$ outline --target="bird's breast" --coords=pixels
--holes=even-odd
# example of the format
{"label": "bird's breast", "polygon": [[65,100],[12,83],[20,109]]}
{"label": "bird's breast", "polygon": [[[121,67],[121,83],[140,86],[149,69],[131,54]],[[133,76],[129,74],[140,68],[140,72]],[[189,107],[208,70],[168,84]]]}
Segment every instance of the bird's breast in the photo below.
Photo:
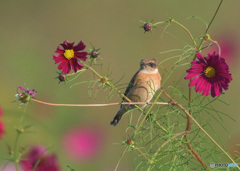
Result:
{"label": "bird's breast", "polygon": [[140,71],[136,76],[134,80],[133,85],[130,91],[128,92],[127,97],[131,100],[135,102],[149,102],[152,98],[157,90],[160,88],[161,78],[159,72],[155,73],[148,73],[142,72]]}
{"label": "bird's breast", "polygon": [[150,91],[157,91],[160,87],[161,80],[161,76],[159,72],[155,73],[149,73],[139,72],[137,76],[136,77],[134,84],[134,86],[142,86],[144,87]]}

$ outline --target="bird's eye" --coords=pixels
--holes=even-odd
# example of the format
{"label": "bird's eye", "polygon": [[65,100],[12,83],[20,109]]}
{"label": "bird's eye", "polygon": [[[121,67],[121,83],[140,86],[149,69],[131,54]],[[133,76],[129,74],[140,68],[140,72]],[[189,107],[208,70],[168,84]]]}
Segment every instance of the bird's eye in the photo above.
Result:
{"label": "bird's eye", "polygon": [[152,62],[150,62],[149,65],[150,67],[155,68],[156,66],[156,64]]}

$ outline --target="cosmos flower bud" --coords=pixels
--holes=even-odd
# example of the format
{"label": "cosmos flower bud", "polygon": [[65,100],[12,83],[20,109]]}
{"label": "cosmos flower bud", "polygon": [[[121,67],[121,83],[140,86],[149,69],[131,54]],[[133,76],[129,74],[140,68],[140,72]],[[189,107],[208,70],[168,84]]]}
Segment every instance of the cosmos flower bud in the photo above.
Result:
{"label": "cosmos flower bud", "polygon": [[62,82],[64,82],[66,79],[66,75],[61,73],[60,73],[58,77],[57,78],[59,79],[59,83]]}
{"label": "cosmos flower bud", "polygon": [[143,25],[139,28],[143,28],[145,32],[153,31],[151,30],[154,28],[153,21],[145,20],[147,21],[139,21],[143,23]]}
{"label": "cosmos flower bud", "polygon": [[90,55],[91,55],[91,58],[97,58],[98,56],[98,52],[96,51],[92,51]]}
{"label": "cosmos flower bud", "polygon": [[126,143],[129,145],[133,144],[133,140],[130,138],[128,139],[127,139]]}
{"label": "cosmos flower bud", "polygon": [[107,82],[107,78],[103,77],[100,79],[101,83],[106,83]]}
{"label": "cosmos flower bud", "polygon": [[100,53],[98,52],[100,49],[101,48],[96,49],[94,45],[92,45],[92,49],[89,49],[90,53],[89,51],[89,55],[91,59],[95,59],[99,57]]}
{"label": "cosmos flower bud", "polygon": [[153,26],[149,23],[145,23],[143,27],[143,28],[145,31],[146,32],[151,31],[152,27]]}
{"label": "cosmos flower bud", "polygon": [[209,34],[205,34],[203,37],[203,39],[207,41],[210,40],[210,35]]}
{"label": "cosmos flower bud", "polygon": [[125,143],[130,146],[134,148],[134,141],[130,138],[128,138]]}

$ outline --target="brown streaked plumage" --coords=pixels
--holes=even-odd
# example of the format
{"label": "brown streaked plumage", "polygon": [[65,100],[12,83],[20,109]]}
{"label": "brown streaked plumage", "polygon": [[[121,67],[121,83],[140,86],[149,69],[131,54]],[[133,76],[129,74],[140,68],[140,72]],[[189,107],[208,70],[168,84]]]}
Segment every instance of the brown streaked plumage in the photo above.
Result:
{"label": "brown streaked plumage", "polygon": [[[154,59],[142,59],[140,63],[140,68],[132,78],[124,94],[126,96],[132,101],[135,102],[150,102],[153,97],[156,91],[160,88],[161,80],[161,76],[158,70],[157,64],[157,60],[153,58]],[[132,107],[125,105],[121,105],[121,106],[119,110],[113,120],[110,124],[114,126],[116,126],[117,125],[121,118],[128,110],[132,109]],[[143,105],[144,108],[147,105]]]}

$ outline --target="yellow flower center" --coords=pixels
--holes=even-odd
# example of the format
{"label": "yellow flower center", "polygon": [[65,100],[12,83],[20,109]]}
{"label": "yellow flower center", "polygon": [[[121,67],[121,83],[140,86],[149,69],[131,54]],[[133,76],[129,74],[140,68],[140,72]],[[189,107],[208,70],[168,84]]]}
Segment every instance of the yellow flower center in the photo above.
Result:
{"label": "yellow flower center", "polygon": [[74,58],[74,53],[73,49],[66,49],[64,53],[64,57],[69,60],[72,58]]}
{"label": "yellow flower center", "polygon": [[206,68],[204,72],[207,77],[211,78],[215,76],[216,72],[214,68],[210,66]]}

